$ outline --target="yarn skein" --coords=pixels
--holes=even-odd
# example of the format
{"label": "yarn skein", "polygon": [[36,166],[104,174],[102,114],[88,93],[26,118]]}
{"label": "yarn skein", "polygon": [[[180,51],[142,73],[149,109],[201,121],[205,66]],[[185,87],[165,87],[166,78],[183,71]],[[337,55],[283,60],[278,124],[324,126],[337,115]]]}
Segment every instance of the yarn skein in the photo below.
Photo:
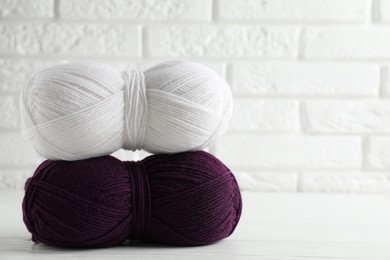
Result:
{"label": "yarn skein", "polygon": [[38,167],[33,176],[27,180],[25,187],[25,196],[23,202],[23,218],[28,230],[33,234],[33,240],[56,246],[71,247],[102,247],[118,245],[129,239],[134,240],[139,239],[147,241],[173,245],[190,246],[209,244],[227,237],[233,232],[240,218],[242,205],[240,190],[234,176],[226,166],[211,154],[202,151],[153,155],[139,162],[123,162],[111,156],[106,156],[77,161],[53,161],[47,160]]}
{"label": "yarn skein", "polygon": [[173,153],[200,150],[209,146],[215,142],[218,136],[227,130],[232,112],[232,93],[226,82],[210,69],[200,64],[183,61],[168,61],[155,66],[143,72],[137,71],[128,71],[121,73],[108,65],[97,63],[69,63],[45,69],[35,74],[24,88],[21,94],[20,105],[23,136],[32,142],[34,149],[44,158],[59,160],[77,160],[109,154],[121,148],[132,150],[143,149],[151,153]]}

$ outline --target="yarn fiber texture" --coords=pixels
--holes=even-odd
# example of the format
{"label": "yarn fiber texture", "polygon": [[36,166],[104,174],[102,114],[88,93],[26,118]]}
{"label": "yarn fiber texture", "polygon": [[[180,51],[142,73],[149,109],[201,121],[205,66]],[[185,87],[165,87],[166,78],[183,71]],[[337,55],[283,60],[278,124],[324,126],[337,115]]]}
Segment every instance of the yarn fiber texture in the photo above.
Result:
{"label": "yarn fiber texture", "polygon": [[121,148],[129,150],[143,149],[151,153],[173,153],[200,150],[213,144],[219,135],[227,130],[232,111],[232,93],[226,82],[210,69],[200,64],[182,61],[169,61],[155,66],[143,72],[137,71],[126,71],[121,73],[108,65],[96,63],[69,63],[45,69],[35,74],[24,88],[21,95],[22,134],[31,141],[36,151],[44,158],[66,160],[77,160],[109,154]]}
{"label": "yarn fiber texture", "polygon": [[56,246],[73,247],[102,247],[118,245],[129,239],[134,240],[140,239],[146,241],[175,245],[190,246],[209,244],[229,236],[234,230],[240,218],[242,205],[240,190],[234,176],[224,164],[212,155],[202,151],[173,154],[153,155],[139,162],[123,162],[111,156],[106,156],[78,161],[45,161],[38,167],[33,176],[26,181],[25,196],[23,202],[23,218],[28,230],[33,234],[33,240]]}

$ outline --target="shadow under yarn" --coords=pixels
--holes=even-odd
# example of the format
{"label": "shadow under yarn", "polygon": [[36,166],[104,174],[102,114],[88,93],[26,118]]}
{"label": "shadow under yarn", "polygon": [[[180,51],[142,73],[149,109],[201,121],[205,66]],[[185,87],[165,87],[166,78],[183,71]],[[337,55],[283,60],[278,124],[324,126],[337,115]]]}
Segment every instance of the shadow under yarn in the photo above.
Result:
{"label": "shadow under yarn", "polygon": [[139,162],[123,162],[111,156],[107,156],[77,161],[45,161],[38,167],[33,176],[27,180],[25,188],[26,192],[23,202],[23,218],[28,230],[33,234],[33,240],[56,246],[75,247],[103,247],[123,244],[127,239],[174,245],[189,246],[209,244],[227,237],[233,232],[240,218],[242,203],[240,191],[234,176],[226,166],[211,154],[202,151],[165,155],[152,155]]}

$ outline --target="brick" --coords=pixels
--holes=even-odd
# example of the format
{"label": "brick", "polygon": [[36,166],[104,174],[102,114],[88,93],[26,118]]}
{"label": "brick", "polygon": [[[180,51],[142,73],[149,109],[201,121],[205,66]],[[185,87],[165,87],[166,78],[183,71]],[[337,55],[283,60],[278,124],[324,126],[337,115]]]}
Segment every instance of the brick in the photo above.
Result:
{"label": "brick", "polygon": [[23,190],[24,188],[25,183],[28,178],[34,174],[35,168],[33,167],[29,167],[29,169],[14,169],[0,170],[0,190]]}
{"label": "brick", "polygon": [[348,28],[343,27],[339,28],[315,28],[309,29],[304,32],[303,43],[304,49],[303,53],[305,58],[371,58],[386,59],[390,58],[390,28],[384,27]]}
{"label": "brick", "polygon": [[355,64],[323,64],[313,63],[309,64],[297,63],[271,63],[234,63],[232,66],[232,86],[234,93],[239,94],[273,95],[306,96],[375,96],[379,95],[380,75],[379,67],[375,65]]}
{"label": "brick", "polygon": [[225,20],[270,20],[281,21],[285,20],[304,21],[346,21],[355,22],[366,21],[370,16],[370,0],[329,0],[325,1],[321,0],[301,0],[289,1],[277,0],[269,1],[247,0],[220,0],[219,5],[219,15],[220,19]]}
{"label": "brick", "polygon": [[285,132],[298,130],[299,126],[299,107],[298,102],[289,100],[268,100],[246,99],[236,99],[234,102],[234,108],[232,117],[230,131],[247,132],[261,131],[267,132]]}
{"label": "brick", "polygon": [[383,96],[388,97],[390,97],[390,65],[387,65],[383,67],[382,74],[382,92]]}
{"label": "brick", "polygon": [[19,101],[19,97],[17,96],[0,96],[0,129],[14,129],[19,127],[20,126],[20,122]]}
{"label": "brick", "polygon": [[305,102],[305,110],[307,125],[305,127],[308,132],[331,133],[390,133],[390,101],[348,101],[344,100],[338,101],[317,101]]}
{"label": "brick", "polygon": [[234,135],[232,134],[221,137],[217,144],[217,156],[230,167],[234,167],[237,169],[252,169],[257,168],[272,169],[289,169],[293,168],[298,169],[307,168],[305,169],[323,168],[336,169],[359,168],[361,165],[361,140],[357,137],[317,137],[296,135],[270,135],[266,136],[256,135]]}
{"label": "brick", "polygon": [[390,175],[382,173],[368,172],[363,173],[347,172],[324,172],[322,173],[304,173],[301,177],[301,182],[302,192],[310,192],[333,193],[390,193]]}
{"label": "brick", "polygon": [[203,62],[203,61],[200,63],[208,67],[218,74],[221,78],[226,80],[226,65],[222,63],[216,62]]}
{"label": "brick", "polygon": [[203,58],[218,57],[223,57],[227,58],[236,57],[240,58],[249,57],[296,57],[298,48],[298,29],[287,27],[235,26],[224,26],[204,25],[202,26],[157,26],[151,27],[148,31],[148,52],[151,56],[158,57],[199,57]]}
{"label": "brick", "polygon": [[367,166],[374,169],[390,169],[390,137],[382,136],[380,137],[370,137],[369,140],[367,147],[367,159],[366,157]]}
{"label": "brick", "polygon": [[297,174],[292,172],[282,172],[284,173],[276,172],[254,172],[242,171],[234,172],[235,176],[240,187],[240,190],[245,191],[273,192],[295,192],[297,185]]}
{"label": "brick", "polygon": [[[154,61],[143,61],[135,63],[122,63],[121,66],[118,66],[118,69],[121,69],[134,70],[132,69],[144,71],[160,63],[165,62],[167,61],[165,60],[158,60]],[[220,77],[224,79],[226,78],[225,74],[226,66],[225,64],[220,62],[216,62],[202,61],[203,62],[199,62],[204,65],[208,67],[220,75]],[[192,62],[197,62],[199,63],[198,61],[194,61]]]}
{"label": "brick", "polygon": [[2,133],[0,136],[0,166],[30,166],[37,167],[44,159],[37,155],[37,154],[33,149],[31,145],[22,138],[19,132],[13,133]]}
{"label": "brick", "polygon": [[5,18],[27,18],[25,17],[32,18],[50,18],[54,16],[53,0],[33,0],[35,1],[27,0],[0,0],[0,17]]}
{"label": "brick", "polygon": [[17,59],[0,59],[0,90],[8,92],[19,92],[27,82],[32,75],[36,72],[46,67],[59,63],[54,61],[35,60]]}
{"label": "brick", "polygon": [[86,56],[103,56],[132,57],[140,55],[140,48],[139,43],[140,31],[137,26],[121,25],[105,25],[99,24],[93,25],[71,24],[59,24],[54,23],[50,24],[0,24],[0,54],[11,54],[30,55],[45,54]]}
{"label": "brick", "polygon": [[199,0],[195,1],[189,0],[109,0],[102,1],[86,0],[61,0],[59,6],[59,12],[61,17],[66,18],[98,19],[102,18],[111,19],[148,20],[173,20],[177,21],[186,20],[211,20],[212,0]]}

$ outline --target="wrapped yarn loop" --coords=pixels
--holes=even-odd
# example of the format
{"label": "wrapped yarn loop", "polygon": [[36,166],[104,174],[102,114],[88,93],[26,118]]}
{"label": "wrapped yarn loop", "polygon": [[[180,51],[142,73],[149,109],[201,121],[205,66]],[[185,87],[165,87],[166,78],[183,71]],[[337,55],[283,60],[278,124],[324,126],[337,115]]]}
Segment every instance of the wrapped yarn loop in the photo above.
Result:
{"label": "wrapped yarn loop", "polygon": [[144,172],[142,163],[130,162],[124,162],[125,165],[129,173],[132,190],[131,194],[133,207],[133,220],[130,233],[128,236],[130,239],[134,239],[145,238],[149,230],[151,219],[151,198],[149,182],[147,173]]}
{"label": "wrapped yarn loop", "polygon": [[123,149],[136,151],[134,150],[142,149],[145,136],[146,127],[148,111],[146,92],[144,73],[139,71],[135,71],[129,72],[125,71],[122,74],[125,84],[124,93],[125,91],[125,109],[124,113],[125,119],[125,129]]}

